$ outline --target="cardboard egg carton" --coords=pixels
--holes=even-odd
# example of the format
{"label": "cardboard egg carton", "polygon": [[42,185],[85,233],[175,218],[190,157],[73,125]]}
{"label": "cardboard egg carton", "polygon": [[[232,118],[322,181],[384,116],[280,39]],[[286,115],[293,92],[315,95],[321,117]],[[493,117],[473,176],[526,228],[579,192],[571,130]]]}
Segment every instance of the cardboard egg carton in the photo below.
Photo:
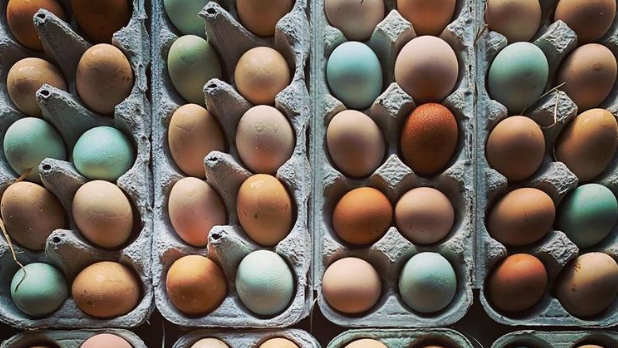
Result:
{"label": "cardboard egg carton", "polygon": [[[248,328],[281,327],[290,326],[308,315],[312,298],[309,275],[312,244],[307,224],[309,199],[311,191],[311,171],[307,154],[307,130],[311,116],[306,71],[306,66],[310,50],[310,34],[306,0],[296,1],[292,10],[278,22],[274,38],[260,38],[251,33],[240,23],[232,0],[209,2],[201,12],[209,42],[218,52],[226,81],[212,79],[204,87],[206,106],[220,124],[226,140],[227,153],[213,151],[204,160],[207,181],[222,196],[228,215],[228,225],[215,227],[210,231],[208,247],[196,248],[184,243],[177,235],[170,222],[167,205],[171,188],[177,181],[185,176],[171,157],[167,139],[167,131],[171,116],[178,107],[188,103],[175,91],[167,71],[167,56],[172,43],[181,35],[171,23],[165,12],[162,1],[152,1],[153,71],[153,102],[154,118],[153,127],[155,191],[155,225],[152,255],[156,306],[166,319],[177,325],[192,327],[223,327],[228,326]],[[272,249],[287,262],[295,276],[295,295],[284,311],[272,317],[263,317],[249,311],[241,302],[235,288],[236,270],[242,259],[252,251],[265,248],[254,243],[243,230],[236,214],[236,198],[240,185],[253,174],[242,164],[234,143],[237,124],[244,113],[253,106],[236,91],[233,79],[235,66],[240,56],[250,49],[259,46],[273,47],[284,56],[293,73],[291,84],[276,96],[275,107],[285,115],[294,129],[296,140],[293,155],[278,169],[276,176],[287,189],[293,199],[295,207],[295,221],[290,234]],[[171,304],[166,292],[166,278],[168,269],[178,259],[190,253],[209,257],[221,266],[227,279],[228,293],[222,304],[208,315],[197,317],[186,316]]]}
{"label": "cardboard egg carton", "polygon": [[24,348],[39,345],[46,345],[50,347],[65,348],[78,348],[89,338],[98,334],[113,334],[121,337],[131,344],[132,348],[147,348],[143,341],[135,334],[129,331],[120,329],[97,329],[93,330],[56,331],[38,330],[40,331],[30,331],[18,334],[3,342],[0,346],[0,348]]}
{"label": "cardboard egg carton", "polygon": [[268,331],[260,331],[252,330],[240,332],[236,331],[229,331],[198,329],[190,332],[180,337],[171,348],[190,348],[199,340],[205,338],[215,338],[223,341],[231,348],[257,348],[266,341],[273,338],[285,338],[295,343],[300,348],[319,348],[321,347],[315,338],[305,331],[297,329],[272,330]]}
{"label": "cardboard egg carton", "polygon": [[345,331],[330,341],[326,348],[343,348],[354,341],[362,339],[372,339],[377,340],[391,348],[425,347],[425,345],[434,344],[441,344],[446,347],[469,348],[475,347],[465,336],[455,330],[443,328],[429,328],[425,329],[383,329],[379,330],[365,329],[357,329]]}
{"label": "cardboard egg carton", "polygon": [[[577,106],[563,91],[551,91],[523,113],[541,126],[546,140],[546,155],[540,169],[530,178],[516,184],[508,183],[505,177],[489,166],[485,156],[485,144],[492,129],[509,115],[505,106],[491,99],[486,88],[486,75],[494,58],[507,44],[506,38],[497,32],[492,32],[483,27],[485,0],[481,0],[477,8],[480,27],[477,54],[477,108],[476,113],[477,127],[477,203],[476,226],[477,235],[476,288],[480,289],[480,301],[490,317],[500,323],[510,325],[606,327],[618,324],[618,299],[604,312],[591,318],[582,319],[568,313],[553,295],[557,277],[567,263],[583,253],[595,251],[604,252],[618,259],[618,227],[600,244],[581,250],[561,231],[552,231],[543,239],[531,245],[517,248],[508,248],[491,237],[486,229],[485,220],[495,202],[510,190],[523,187],[530,187],[542,190],[552,198],[558,211],[561,200],[578,186],[578,179],[564,164],[553,157],[553,148],[564,126],[578,114]],[[484,284],[493,267],[509,253],[529,253],[539,258],[544,264],[548,272],[548,290],[540,301],[533,308],[517,314],[502,313],[495,309],[485,295]],[[532,41],[543,51],[549,62],[549,80],[547,92],[555,85],[555,78],[561,62],[577,45],[577,36],[563,21],[551,22],[556,0],[540,1],[543,12],[541,27]],[[605,185],[618,197],[618,156],[616,156],[606,171],[593,182]],[[609,32],[600,42],[618,56],[618,25],[616,20]],[[608,110],[618,117],[618,91],[616,87],[600,107]]]}
{"label": "cardboard egg carton", "polygon": [[[14,304],[10,295],[10,285],[12,277],[19,267],[13,259],[9,244],[5,238],[0,239],[0,320],[8,324],[22,329],[51,328],[134,327],[146,321],[153,309],[150,261],[152,218],[152,206],[150,162],[150,106],[147,96],[147,69],[150,63],[149,48],[149,37],[145,28],[146,12],[143,0],[134,0],[132,16],[128,25],[114,34],[113,45],[119,48],[128,58],[134,73],[135,83],[130,95],[116,107],[113,116],[100,116],[88,109],[81,101],[76,92],[75,73],[80,57],[92,44],[87,41],[73,19],[68,24],[46,10],[41,10],[34,15],[34,22],[44,46],[44,52],[30,51],[19,44],[12,36],[5,21],[8,0],[1,0],[0,5],[0,94],[0,148],[7,128],[17,120],[26,116],[15,107],[9,98],[5,81],[10,68],[19,60],[28,57],[39,57],[55,63],[61,70],[69,87],[68,93],[45,84],[37,93],[37,100],[43,112],[43,118],[54,126],[64,139],[69,157],[76,140],[87,130],[97,126],[106,125],[116,127],[131,139],[136,152],[136,159],[132,167],[115,182],[127,195],[133,206],[137,225],[129,241],[120,249],[111,251],[98,248],[81,236],[72,219],[71,209],[74,193],[89,180],[79,174],[71,162],[46,158],[39,167],[43,185],[58,197],[64,208],[69,222],[67,229],[56,230],[50,235],[44,252],[35,252],[13,244],[17,260],[23,264],[42,262],[52,264],[64,273],[69,289],[75,276],[86,266],[99,261],[117,261],[132,269],[139,278],[142,287],[140,300],[135,309],[125,315],[110,319],[100,319],[89,316],[80,310],[70,296],[57,311],[44,318],[33,318],[20,311]],[[19,177],[9,166],[4,155],[4,150],[0,149],[0,194]],[[69,17],[69,0],[60,1]]]}
{"label": "cardboard egg carton", "polygon": [[[325,140],[328,123],[337,113],[347,108],[331,94],[326,82],[326,63],[331,52],[339,45],[347,41],[341,31],[329,25],[324,10],[324,1],[314,1],[313,11],[314,43],[312,62],[312,85],[314,118],[312,140],[315,182],[312,228],[314,235],[314,286],[317,291],[320,309],[330,321],[345,327],[430,327],[450,325],[464,316],[472,302],[472,280],[474,256],[473,218],[474,206],[474,156],[473,109],[474,75],[473,19],[475,2],[471,1],[458,1],[454,18],[440,36],[455,50],[459,64],[459,76],[454,91],[441,103],[454,113],[458,123],[459,139],[455,154],[444,171],[432,178],[418,176],[404,163],[399,151],[400,132],[406,119],[416,106],[411,97],[394,82],[394,63],[401,48],[416,36],[413,26],[395,10],[396,0],[387,0],[384,20],[378,24],[367,44],[372,48],[381,61],[384,77],[384,90],[368,110],[361,110],[377,123],[387,144],[387,154],[385,160],[375,172],[365,179],[352,179],[339,172],[330,160]],[[455,223],[450,233],[440,243],[426,246],[415,245],[398,232],[396,227],[391,227],[379,241],[367,247],[349,247],[338,238],[332,227],[332,215],[335,205],[346,192],[359,187],[375,187],[388,197],[393,207],[401,196],[411,189],[423,186],[433,187],[443,192],[451,201],[455,209]],[[402,267],[413,255],[426,251],[437,252],[449,260],[456,272],[458,281],[456,295],[447,308],[432,314],[417,314],[403,302],[398,293],[398,280]],[[377,304],[366,312],[359,315],[346,315],[335,310],[325,300],[321,290],[321,280],[327,267],[335,261],[348,256],[359,257],[371,263],[381,277],[382,292]]]}
{"label": "cardboard egg carton", "polygon": [[508,333],[495,341],[491,348],[508,348],[518,344],[535,348],[576,348],[585,344],[592,344],[599,345],[605,348],[615,347],[618,346],[618,334],[614,331],[546,331],[527,330]]}

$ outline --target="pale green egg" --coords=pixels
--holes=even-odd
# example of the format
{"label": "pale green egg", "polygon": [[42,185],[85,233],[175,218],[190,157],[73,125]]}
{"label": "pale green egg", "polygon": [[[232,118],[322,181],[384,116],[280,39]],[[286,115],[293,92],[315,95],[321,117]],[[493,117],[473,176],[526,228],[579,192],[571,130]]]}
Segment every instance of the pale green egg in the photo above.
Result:
{"label": "pale green egg", "polygon": [[78,171],[90,180],[101,180],[114,181],[129,170],[135,161],[135,156],[133,147],[129,139],[120,131],[112,127],[103,126],[91,129],[86,132],[78,139],[73,150],[73,161]]}
{"label": "pale green egg", "polygon": [[16,272],[11,281],[11,297],[16,306],[23,312],[31,316],[38,317],[46,316],[56,311],[61,306],[68,296],[68,285],[62,273],[54,267],[45,263],[31,263]]}
{"label": "pale green egg", "polygon": [[191,35],[195,35],[205,37],[205,24],[203,19],[198,14],[211,0],[165,0],[163,1],[166,13],[173,24],[182,34]]}

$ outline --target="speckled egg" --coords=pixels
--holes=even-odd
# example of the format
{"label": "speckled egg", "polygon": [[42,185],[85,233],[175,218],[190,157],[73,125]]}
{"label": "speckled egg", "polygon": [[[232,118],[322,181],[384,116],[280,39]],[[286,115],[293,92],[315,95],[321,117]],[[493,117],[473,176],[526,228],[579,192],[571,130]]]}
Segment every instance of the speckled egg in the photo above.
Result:
{"label": "speckled egg", "polygon": [[129,170],[135,161],[135,155],[132,143],[123,133],[114,128],[106,126],[102,126],[93,128],[85,132],[77,141],[73,149],[73,161],[77,170],[83,175],[91,180],[100,180],[115,181],[121,176]]}
{"label": "speckled egg", "polygon": [[127,0],[99,0],[95,1],[89,0],[71,0],[71,8],[72,14],[79,26],[88,37],[97,42],[111,43],[113,34],[120,30],[128,24],[131,17],[132,11],[131,6],[133,1]]}
{"label": "speckled egg", "polygon": [[290,340],[285,338],[277,337],[278,338],[273,338],[266,341],[259,346],[259,348],[299,348],[299,346],[294,343],[294,342]]}
{"label": "speckled egg", "polygon": [[6,9],[6,20],[11,32],[20,43],[28,48],[39,51],[44,50],[38,34],[35,28],[33,21],[33,17],[40,9],[44,9],[52,13],[63,20],[67,20],[64,10],[58,1],[52,0],[9,0]]}
{"label": "speckled egg", "polygon": [[554,21],[560,20],[566,23],[577,35],[579,45],[596,41],[600,39],[607,33],[611,26],[616,14],[616,0],[596,0],[592,1],[580,0],[562,0],[557,3],[554,15]]}
{"label": "speckled egg", "polygon": [[192,348],[229,348],[229,346],[224,342],[218,339],[214,338],[203,338],[194,343],[191,347]]}
{"label": "speckled egg", "polygon": [[123,338],[119,336],[114,334],[103,333],[92,336],[86,340],[81,344],[80,348],[132,348],[131,344]]}
{"label": "speckled egg", "polygon": [[324,8],[326,16],[330,25],[340,30],[348,40],[360,41],[364,41],[368,40],[376,27],[384,18],[385,7],[384,0],[366,0],[362,1],[352,0],[324,0]]}
{"label": "speckled egg", "polygon": [[241,23],[250,31],[259,36],[266,37],[270,37],[274,35],[276,26],[280,19],[284,17],[287,13],[291,11],[294,1],[292,0],[236,0],[236,7]]}
{"label": "speckled egg", "polygon": [[68,296],[68,286],[62,273],[54,267],[45,263],[32,263],[26,265],[18,270],[12,278],[10,286],[11,297],[15,305],[23,312],[33,317],[42,317],[47,316],[56,311],[64,302]]}
{"label": "speckled egg", "polygon": [[415,33],[419,36],[428,35],[439,36],[446,27],[452,20],[456,6],[457,0],[435,0],[431,1],[423,0],[397,0],[397,9],[400,15],[412,23]]}
{"label": "speckled egg", "polygon": [[398,201],[395,208],[395,218],[397,227],[400,233],[415,244],[431,244],[439,241],[449,234],[453,226],[455,219],[455,210],[448,197],[438,190],[427,187],[419,187],[406,192]]}
{"label": "speckled egg", "polygon": [[530,41],[539,29],[542,14],[540,2],[537,0],[488,0],[485,12],[485,17],[489,30],[498,32],[506,37],[509,43],[524,41]]}
{"label": "speckled egg", "polygon": [[322,279],[322,292],[325,299],[329,305],[338,311],[347,314],[358,314],[367,311],[377,303],[381,293],[381,281],[377,272],[373,266],[360,258],[350,257],[337,260],[326,269]]}
{"label": "speckled egg", "polygon": [[366,339],[359,339],[352,342],[346,345],[345,348],[389,348],[389,347],[379,341],[373,339],[369,339],[365,338]]}
{"label": "speckled egg", "polygon": [[519,312],[533,307],[543,296],[547,287],[548,278],[546,269],[543,263],[537,257],[527,254],[515,254],[507,257],[497,264],[489,275],[486,285],[485,293],[488,297],[490,301],[498,310],[508,312]]}
{"label": "speckled egg", "polygon": [[234,75],[235,83],[239,93],[250,102],[254,104],[264,104],[269,105],[274,104],[276,95],[282,91],[289,85],[291,77],[290,69],[283,55],[274,49],[267,47],[255,47],[244,53],[239,60],[235,68]]}
{"label": "speckled egg", "polygon": [[206,37],[205,30],[205,24],[203,19],[198,15],[202,10],[211,0],[164,0],[163,2],[166,14],[173,24],[182,34]]}

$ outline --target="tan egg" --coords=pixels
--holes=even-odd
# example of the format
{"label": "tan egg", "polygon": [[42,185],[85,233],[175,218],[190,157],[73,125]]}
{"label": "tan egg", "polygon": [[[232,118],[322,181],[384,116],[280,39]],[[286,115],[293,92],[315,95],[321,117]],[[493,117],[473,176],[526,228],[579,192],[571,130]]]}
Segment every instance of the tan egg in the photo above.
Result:
{"label": "tan egg", "polygon": [[168,142],[171,155],[174,161],[183,172],[191,176],[201,178],[205,178],[204,158],[212,151],[225,151],[225,140],[220,126],[212,114],[202,107],[196,104],[186,104],[177,109],[172,116],[170,122],[168,130]]}
{"label": "tan egg", "polygon": [[353,177],[363,177],[369,175],[375,171],[382,162],[385,156],[385,142],[381,131],[377,125],[370,117],[356,110],[345,110],[334,116],[328,125],[326,137],[327,146],[331,160],[334,162],[336,168],[346,175]]}
{"label": "tan egg", "polygon": [[616,81],[618,69],[616,59],[612,52],[607,48],[599,44],[588,44],[578,48],[569,55],[561,66],[558,77],[558,84],[564,83],[562,89],[573,101],[577,105],[580,112],[599,106],[607,97],[610,93]]}
{"label": "tan egg", "polygon": [[347,193],[340,199],[335,207],[332,218],[333,228],[337,234],[344,242],[355,245],[361,245],[372,244],[381,238],[387,231],[391,225],[393,214],[393,209],[389,200],[383,193],[376,189],[368,187],[361,187],[353,190]]}
{"label": "tan egg", "polygon": [[509,256],[500,262],[492,271],[488,279],[486,292],[492,304],[499,310],[509,312],[516,312],[525,310],[534,306],[543,296],[547,287],[547,272],[543,263],[537,258],[528,254],[515,254]]}
{"label": "tan egg", "polygon": [[300,348],[293,342],[285,338],[273,338],[266,341],[259,346],[259,348]]}
{"label": "tan egg", "polygon": [[72,287],[72,296],[78,307],[87,314],[97,318],[114,318],[128,313],[134,309],[138,302],[140,297],[140,283],[134,274],[132,270],[121,264],[116,262],[103,261],[91,265],[82,270],[77,276],[73,282]]}
{"label": "tan egg", "polygon": [[609,111],[601,109],[591,109],[579,115],[565,127],[557,143],[555,151],[556,159],[564,163],[578,178],[580,182],[586,182],[592,180],[606,170],[613,159],[618,145],[618,125],[615,118]]}
{"label": "tan egg", "polygon": [[587,344],[579,346],[576,348],[606,348],[599,345],[590,344]]}
{"label": "tan egg", "polygon": [[131,344],[121,337],[114,334],[110,334],[104,333],[95,335],[89,338],[81,344],[80,348],[132,348]]}
{"label": "tan egg", "polygon": [[352,342],[346,345],[345,348],[389,348],[389,347],[382,343],[376,340],[372,339],[360,339]]}
{"label": "tan egg", "polygon": [[455,220],[455,211],[449,199],[441,192],[435,189],[426,187],[421,187],[406,192],[398,201],[395,208],[395,217],[397,226],[400,233],[415,244],[431,244],[439,241],[448,235],[452,228]]}
{"label": "tan egg", "polygon": [[14,242],[26,248],[33,250],[44,250],[47,238],[54,230],[66,227],[65,212],[59,200],[49,191],[42,186],[30,182],[22,181],[12,184],[7,188],[2,196],[1,203],[1,216],[7,230],[7,232]]}
{"label": "tan egg", "polygon": [[531,40],[539,29],[542,14],[539,0],[488,0],[485,14],[485,18],[488,26],[491,31],[495,31],[503,35],[507,38],[509,44],[514,42],[527,41]]}
{"label": "tan egg", "polygon": [[274,35],[276,26],[280,19],[284,17],[287,13],[291,11],[293,4],[293,0],[236,0],[236,7],[241,23],[250,31],[259,36],[266,37],[270,37]]}
{"label": "tan egg", "polygon": [[191,348],[230,348],[227,344],[220,340],[215,338],[203,338],[205,339],[201,339],[192,345]]}
{"label": "tan egg", "polygon": [[265,105],[260,105],[251,108],[243,115],[239,122],[236,133],[236,144],[239,155],[245,165],[252,171],[258,173],[275,174],[279,168],[290,158],[293,152],[295,143],[295,136],[294,131],[286,117],[279,111],[273,107]]}
{"label": "tan egg", "polygon": [[109,182],[100,180],[97,180],[88,182],[80,187],[75,194],[72,205],[72,213],[76,226],[84,237],[96,245],[105,248],[115,248],[124,244],[130,237],[133,227],[134,221],[132,207],[128,199],[121,189],[117,186]]}
{"label": "tan egg", "polygon": [[227,216],[224,203],[219,195],[214,188],[207,183],[199,179],[189,177],[182,179],[175,183],[171,190],[168,203],[168,212],[171,223],[177,235],[185,242],[196,247],[205,247],[208,243],[208,236],[210,231],[214,226],[227,224]]}
{"label": "tan egg", "polygon": [[28,115],[38,117],[42,117],[42,112],[36,99],[36,92],[45,84],[55,87],[62,90],[67,90],[67,86],[62,74],[59,69],[49,62],[39,58],[31,58],[23,59],[14,64],[9,71],[7,77],[7,91],[12,102],[16,105],[19,110]]}
{"label": "tan egg", "polygon": [[97,42],[111,43],[113,34],[127,25],[131,17],[132,12],[128,0],[100,0],[96,1],[88,0],[71,0],[71,8],[73,16],[82,30],[92,39]]}
{"label": "tan egg", "polygon": [[20,43],[28,48],[39,51],[43,49],[38,33],[35,28],[33,21],[33,17],[40,9],[44,9],[52,13],[62,20],[66,20],[65,12],[59,2],[54,0],[9,0],[6,10],[6,17],[7,23],[11,32]]}
{"label": "tan egg", "polygon": [[294,208],[291,197],[286,189],[280,181],[273,176],[264,174],[256,174],[247,179],[241,186],[238,192],[236,205],[239,222],[245,231],[253,241],[264,246],[274,246],[286,237],[290,231],[292,227]]}
{"label": "tan egg", "polygon": [[256,47],[244,53],[239,60],[235,69],[234,75],[236,87],[241,95],[254,104],[264,104],[269,105],[274,104],[276,95],[284,89],[290,82],[290,71],[287,63],[284,57],[274,49],[266,47]]}
{"label": "tan egg", "polygon": [[211,260],[205,257],[197,255],[189,255],[181,258],[175,261],[168,271],[166,279],[166,287],[167,295],[172,303],[177,309],[185,314],[192,316],[202,316],[211,312],[221,305],[227,294],[227,285],[225,275],[219,266]]}
{"label": "tan egg", "polygon": [[327,268],[322,279],[322,294],[329,305],[338,311],[347,314],[356,314],[364,312],[368,310],[376,304],[381,294],[381,281],[377,272],[373,266],[367,262],[361,259],[353,257],[348,257],[336,261]]}
{"label": "tan egg", "polygon": [[542,163],[545,153],[545,141],[543,133],[540,127],[532,119],[522,116],[512,116],[500,122],[491,132],[488,138],[486,149],[486,156],[490,166],[502,174],[510,181],[521,181],[531,176],[538,170]]}
{"label": "tan egg", "polygon": [[94,111],[103,114],[112,114],[116,106],[126,99],[130,94],[134,84],[133,72],[130,64],[126,56],[117,48],[108,44],[98,44],[88,49],[81,58],[78,64],[76,75],[76,83],[78,94],[85,104]]}
{"label": "tan egg", "polygon": [[566,23],[577,35],[579,45],[597,41],[605,35],[611,26],[616,14],[616,0],[559,0],[554,15],[554,21],[560,20]]}
{"label": "tan egg", "polygon": [[411,22],[417,35],[419,36],[428,35],[439,36],[446,27],[452,20],[457,0],[435,0],[431,1],[423,0],[397,0],[397,9],[404,18]]}
{"label": "tan egg", "polygon": [[330,25],[340,30],[348,40],[357,41],[364,41],[368,40],[376,27],[384,18],[385,7],[384,0],[366,0],[362,1],[354,0],[325,0],[324,4],[324,8],[326,16]]}

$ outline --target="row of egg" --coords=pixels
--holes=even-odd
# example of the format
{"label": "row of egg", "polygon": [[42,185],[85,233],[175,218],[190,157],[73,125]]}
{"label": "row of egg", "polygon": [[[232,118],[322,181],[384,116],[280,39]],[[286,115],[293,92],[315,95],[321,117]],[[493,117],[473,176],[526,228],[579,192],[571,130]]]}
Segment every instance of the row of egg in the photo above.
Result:
{"label": "row of egg", "polygon": [[[82,342],[79,347],[82,348],[134,348],[128,341],[118,335],[110,333],[101,333],[92,336]],[[54,342],[41,342],[41,344],[35,346],[31,346],[28,348],[54,348],[59,346]]]}

